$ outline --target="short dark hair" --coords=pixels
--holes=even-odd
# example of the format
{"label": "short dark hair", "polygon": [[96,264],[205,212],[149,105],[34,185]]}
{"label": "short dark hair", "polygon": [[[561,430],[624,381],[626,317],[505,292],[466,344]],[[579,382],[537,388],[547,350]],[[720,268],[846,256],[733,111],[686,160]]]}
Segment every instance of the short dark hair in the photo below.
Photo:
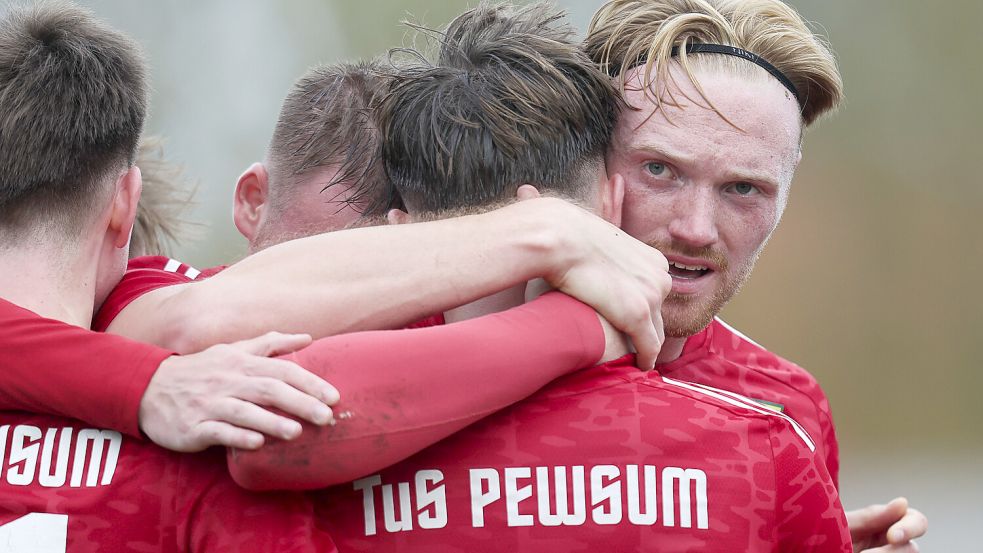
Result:
{"label": "short dark hair", "polygon": [[[523,8],[481,6],[459,15],[439,37],[440,49],[435,63],[419,62],[401,67],[392,80],[390,93],[381,101],[380,118],[384,130],[383,161],[389,178],[407,206],[419,212],[437,212],[485,205],[513,197],[518,186],[527,182],[568,197],[581,198],[590,184],[584,177],[588,169],[599,169],[616,121],[620,101],[616,89],[573,40],[574,31],[564,20],[564,14],[542,4]],[[426,59],[416,51],[409,51],[418,60]]]}
{"label": "short dark hair", "polygon": [[297,180],[322,167],[338,166],[337,176],[324,183],[324,189],[340,184],[352,186],[355,191],[347,200],[367,216],[382,214],[391,202],[390,189],[381,166],[381,139],[373,107],[386,89],[386,77],[373,62],[356,63],[319,66],[308,70],[295,84],[283,103],[268,151],[271,185],[271,203],[275,210],[287,211],[292,203],[291,191]]}
{"label": "short dark hair", "polygon": [[147,111],[148,93],[144,60],[136,43],[76,5],[58,2],[47,2],[29,6],[10,8],[0,19],[0,225],[6,238],[13,237],[41,222],[72,232],[85,222],[96,202],[107,197],[106,176],[132,165]]}

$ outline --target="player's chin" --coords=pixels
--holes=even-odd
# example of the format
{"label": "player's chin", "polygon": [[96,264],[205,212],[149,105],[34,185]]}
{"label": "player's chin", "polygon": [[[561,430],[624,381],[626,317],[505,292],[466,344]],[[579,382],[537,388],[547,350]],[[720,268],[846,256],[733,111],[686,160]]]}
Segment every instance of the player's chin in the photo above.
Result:
{"label": "player's chin", "polygon": [[666,337],[683,338],[697,334],[711,323],[716,312],[710,302],[702,298],[685,295],[670,293],[663,305],[662,313]]}

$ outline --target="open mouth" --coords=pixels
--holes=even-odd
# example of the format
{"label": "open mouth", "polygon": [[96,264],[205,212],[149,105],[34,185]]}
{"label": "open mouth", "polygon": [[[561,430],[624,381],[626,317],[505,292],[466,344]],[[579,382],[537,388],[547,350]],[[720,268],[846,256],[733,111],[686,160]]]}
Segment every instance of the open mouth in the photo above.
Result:
{"label": "open mouth", "polygon": [[669,261],[669,271],[670,277],[687,280],[691,280],[699,278],[707,274],[711,271],[708,267],[699,265],[688,265],[676,262]]}

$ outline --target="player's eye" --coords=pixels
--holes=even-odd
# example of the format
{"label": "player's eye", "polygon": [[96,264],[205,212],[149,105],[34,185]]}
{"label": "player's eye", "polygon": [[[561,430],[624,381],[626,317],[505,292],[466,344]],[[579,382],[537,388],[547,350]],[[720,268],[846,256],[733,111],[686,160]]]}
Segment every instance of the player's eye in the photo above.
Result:
{"label": "player's eye", "polygon": [[653,176],[661,178],[667,178],[672,176],[672,171],[666,164],[658,162],[648,162],[645,166],[646,171]]}
{"label": "player's eye", "polygon": [[742,196],[746,196],[751,195],[759,191],[757,187],[751,183],[743,182],[739,182],[732,185],[732,190],[737,194]]}

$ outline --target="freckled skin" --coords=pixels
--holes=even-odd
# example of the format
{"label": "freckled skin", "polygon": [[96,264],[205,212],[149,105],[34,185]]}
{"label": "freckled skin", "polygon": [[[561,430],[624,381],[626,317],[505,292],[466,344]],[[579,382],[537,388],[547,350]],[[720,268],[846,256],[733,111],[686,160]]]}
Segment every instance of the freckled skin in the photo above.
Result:
{"label": "freckled skin", "polygon": [[729,121],[709,108],[678,66],[671,69],[678,85],[669,85],[680,106],[664,105],[658,111],[641,89],[640,75],[629,75],[626,101],[641,110],[626,109],[621,116],[606,160],[608,174],[620,173],[626,181],[623,228],[633,236],[660,249],[671,261],[675,253],[693,259],[715,260],[720,266],[687,289],[676,285],[662,310],[669,336],[680,337],[691,335],[704,328],[747,278],[757,258],[778,223],[787,201],[792,176],[800,158],[799,141],[801,129],[797,103],[775,79],[765,74],[752,77],[702,71],[695,73],[707,97]]}

